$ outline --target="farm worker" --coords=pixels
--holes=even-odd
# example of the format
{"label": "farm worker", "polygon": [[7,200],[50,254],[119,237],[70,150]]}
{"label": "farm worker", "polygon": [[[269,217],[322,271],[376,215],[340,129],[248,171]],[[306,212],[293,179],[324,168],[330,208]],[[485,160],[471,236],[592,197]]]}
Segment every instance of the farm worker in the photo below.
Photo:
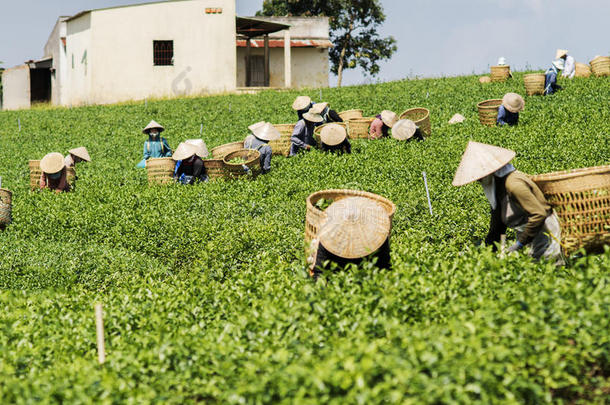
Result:
{"label": "farm worker", "polygon": [[47,188],[58,193],[70,191],[70,185],[67,179],[67,170],[65,164],[64,157],[61,153],[53,152],[44,156],[40,163],[41,173],[39,184],[40,189],[45,189]]}
{"label": "farm worker", "polygon": [[389,110],[385,110],[378,114],[371,124],[369,134],[369,139],[378,139],[388,136],[388,132],[398,120],[397,114]]}
{"label": "farm worker", "polygon": [[303,119],[303,115],[308,112],[313,105],[311,98],[307,96],[298,96],[295,100],[292,105],[292,109],[296,111],[298,116],[298,120],[302,120]]}
{"label": "farm worker", "polygon": [[171,157],[176,161],[174,173],[174,179],[183,184],[193,184],[196,182],[204,182],[209,180],[202,159],[208,156],[208,150],[205,142],[201,139],[192,139],[181,143]]}
{"label": "farm worker", "polygon": [[518,124],[519,116],[519,112],[523,110],[525,102],[523,98],[519,94],[513,93],[508,93],[503,96],[502,103],[498,110],[497,125],[501,126],[504,125],[508,125],[513,126]]}
{"label": "farm worker", "polygon": [[[497,65],[500,66],[507,66],[507,62],[505,57],[500,57],[497,62]],[[509,71],[509,77],[512,78],[513,78],[512,72]]]}
{"label": "farm worker", "polygon": [[364,259],[376,259],[376,266],[381,269],[391,269],[389,236],[391,229],[391,221],[389,215],[381,205],[367,197],[346,197],[333,203],[325,210],[326,218],[319,230],[317,238],[313,241],[313,245],[316,250],[313,256],[313,275],[316,279],[323,271],[333,269],[333,263],[339,270],[350,264],[359,265]]}
{"label": "farm worker", "polygon": [[303,114],[303,119],[299,120],[295,126],[291,138],[291,144],[289,156],[293,156],[302,151],[307,151],[316,146],[317,144],[314,135],[315,124],[323,122],[323,118],[318,114],[313,113],[310,111]]}
{"label": "farm worker", "polygon": [[251,134],[247,136],[244,142],[244,148],[256,150],[260,152],[260,166],[263,174],[268,173],[271,169],[272,149],[268,144],[268,142],[280,139],[282,134],[270,123],[262,121],[248,127],[251,133]]}
{"label": "farm worker", "polygon": [[90,155],[85,147],[80,147],[69,150],[64,160],[66,167],[74,167],[76,163],[79,163],[83,161],[91,162]]}
{"label": "farm worker", "polygon": [[516,170],[510,162],[516,155],[514,151],[486,144],[470,141],[465,151],[452,183],[455,186],[461,186],[478,180],[482,187],[491,207],[490,229],[484,243],[489,245],[499,242],[508,226],[516,231],[517,240],[507,251],[512,252],[518,251],[529,244],[531,248],[530,255],[537,260],[543,258],[554,261],[559,264],[563,262],[560,249],[561,231],[557,217],[538,186],[525,174]]}
{"label": "farm worker", "polygon": [[143,155],[143,159],[138,163],[137,167],[144,168],[146,160],[153,158],[172,157],[172,151],[166,139],[160,136],[160,133],[166,129],[162,126],[153,120],[143,129],[143,133],[148,135],[148,140],[144,142]]}
{"label": "farm worker", "polygon": [[560,70],[564,69],[564,59],[557,59],[553,61],[551,67],[546,71],[545,76],[545,86],[544,95],[548,95],[552,94],[561,89],[561,86],[557,85],[557,76]]}
{"label": "farm worker", "polygon": [[574,58],[570,55],[568,55],[568,50],[558,49],[556,52],[555,59],[564,59],[564,67],[562,77],[572,79],[575,75],[575,62]]}
{"label": "farm worker", "polygon": [[331,123],[324,126],[321,130],[320,136],[321,140],[321,150],[323,151],[336,152],[340,154],[345,153],[351,153],[351,145],[347,137],[347,132],[344,126],[335,123]]}
{"label": "farm worker", "polygon": [[414,139],[421,141],[424,141],[424,136],[420,129],[412,120],[406,119],[401,119],[395,123],[392,129],[392,138],[402,141],[408,141]]}
{"label": "farm worker", "polygon": [[328,103],[324,102],[319,103],[315,103],[310,111],[321,115],[323,119],[323,124],[327,123],[336,122],[343,122],[342,118],[339,115],[335,110],[330,109]]}

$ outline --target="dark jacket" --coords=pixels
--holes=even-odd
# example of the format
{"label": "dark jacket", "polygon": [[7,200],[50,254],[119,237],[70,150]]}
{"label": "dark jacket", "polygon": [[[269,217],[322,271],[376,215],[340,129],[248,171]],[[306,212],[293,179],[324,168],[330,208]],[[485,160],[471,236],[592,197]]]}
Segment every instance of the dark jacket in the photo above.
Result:
{"label": "dark jacket", "polygon": [[335,152],[340,154],[345,153],[351,153],[351,145],[348,139],[346,138],[343,142],[339,144],[334,146],[330,146],[323,143],[321,143],[321,150],[327,152]]}
{"label": "dark jacket", "polygon": [[346,259],[333,254],[326,249],[324,247],[321,243],[318,246],[313,273],[315,278],[322,274],[323,270],[331,270],[331,263],[335,263],[338,269],[342,269],[350,263],[358,265],[364,260],[376,258],[377,259],[376,266],[381,269],[391,269],[390,248],[389,237],[380,248],[374,253],[364,258],[352,259]]}

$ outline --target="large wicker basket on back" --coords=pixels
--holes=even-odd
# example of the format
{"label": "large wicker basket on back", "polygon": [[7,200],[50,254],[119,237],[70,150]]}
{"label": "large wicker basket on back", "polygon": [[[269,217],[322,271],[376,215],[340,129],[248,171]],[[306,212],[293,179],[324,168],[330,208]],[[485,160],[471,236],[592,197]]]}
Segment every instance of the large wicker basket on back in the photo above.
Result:
{"label": "large wicker basket on back", "polygon": [[610,244],[610,165],[550,173],[533,176],[532,179],[540,188],[558,216],[561,225],[562,239],[562,246],[567,255],[581,248],[589,252],[600,252],[605,244]]}
{"label": "large wicker basket on back", "polygon": [[337,113],[344,122],[350,120],[350,119],[361,118],[363,117],[363,110],[357,109],[351,109],[353,110],[348,110]]}
{"label": "large wicker basket on back", "polygon": [[499,66],[491,66],[491,72],[490,77],[492,82],[503,82],[507,80],[510,76],[510,67],[507,65],[503,65]]}
{"label": "large wicker basket on back", "polygon": [[[246,149],[242,149],[230,153],[225,156],[223,160],[228,178],[236,178],[247,175],[249,173],[244,169],[244,165],[250,169],[250,174],[257,175],[260,171],[260,152],[256,150]],[[236,162],[233,160],[240,160],[240,162]]]}
{"label": "large wicker basket on back", "polygon": [[295,124],[273,124],[276,129],[280,132],[281,138],[277,140],[271,141],[268,143],[272,150],[272,154],[275,155],[288,156],[290,151],[291,141],[291,137],[294,130]]}
{"label": "large wicker basket on back", "polygon": [[590,77],[591,73],[591,69],[590,69],[589,65],[581,63],[576,63],[575,66],[575,77]]}
{"label": "large wicker basket on back", "polygon": [[6,189],[0,188],[0,229],[11,223],[12,217],[12,192]]}
{"label": "large wicker basket on back", "polygon": [[533,74],[528,74],[524,75],[524,81],[527,95],[540,95],[544,94],[545,82],[545,73],[535,73]]}
{"label": "large wicker basket on back", "polygon": [[[39,189],[39,183],[42,172],[40,168],[40,160],[29,160],[30,182],[30,189],[35,190]],[[70,167],[66,169],[67,171],[67,180],[70,185],[74,187],[74,182],[76,178],[76,173],[74,167]]]}
{"label": "large wicker basket on back", "polygon": [[155,184],[167,184],[173,182],[173,176],[176,162],[170,157],[165,157],[163,158],[151,158],[146,161],[146,166],[148,178],[148,182],[150,185]]}
{"label": "large wicker basket on back", "polygon": [[[318,126],[314,131],[314,136],[319,145],[320,143],[321,145],[321,132],[322,130],[325,126],[331,124],[329,123]],[[339,125],[343,127],[347,130],[347,123],[337,122],[335,123],[331,123],[334,124]]]}
{"label": "large wicker basket on back", "polygon": [[600,56],[590,62],[593,73],[597,76],[610,76],[610,57]]}
{"label": "large wicker basket on back", "polygon": [[496,125],[499,106],[503,103],[501,99],[490,99],[478,103],[477,105],[480,123],[487,126],[494,126]]}
{"label": "large wicker basket on back", "polygon": [[367,117],[363,118],[357,118],[348,120],[347,123],[348,137],[351,139],[368,139],[371,124],[375,118],[373,117]]}
{"label": "large wicker basket on back", "polygon": [[405,111],[400,115],[400,119],[409,119],[415,123],[422,131],[426,136],[431,136],[431,128],[430,113],[428,109],[420,107],[416,108],[412,108]]}
{"label": "large wicker basket on back", "polygon": [[356,196],[369,198],[382,205],[387,212],[391,221],[396,210],[395,204],[391,201],[383,197],[373,193],[363,191],[344,189],[330,189],[316,192],[308,196],[306,202],[307,208],[306,215],[305,238],[306,243],[308,246],[312,239],[315,239],[323,222],[326,218],[325,212],[316,207],[316,203],[321,199],[337,201],[343,198]]}

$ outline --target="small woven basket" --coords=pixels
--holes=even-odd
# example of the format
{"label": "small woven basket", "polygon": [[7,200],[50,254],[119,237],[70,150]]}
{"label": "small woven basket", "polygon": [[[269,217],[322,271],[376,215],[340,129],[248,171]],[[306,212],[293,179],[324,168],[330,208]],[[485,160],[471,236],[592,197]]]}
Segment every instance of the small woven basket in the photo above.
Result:
{"label": "small woven basket", "polygon": [[6,189],[0,188],[0,228],[10,224],[12,220],[12,192]]}
{"label": "small woven basket", "polygon": [[227,171],[226,171],[223,159],[205,159],[203,161],[205,169],[209,179],[213,180],[227,177]]}
{"label": "small woven basket", "polygon": [[146,166],[148,177],[148,181],[149,185],[158,184],[167,184],[173,182],[173,176],[176,162],[170,157],[165,157],[163,158],[151,158],[146,161]]}
{"label": "small woven basket", "polygon": [[543,95],[545,86],[545,73],[535,73],[533,74],[528,74],[524,75],[524,82],[526,90],[526,94],[530,96],[533,95]]}
{"label": "small woven basket", "polygon": [[272,155],[287,156],[289,155],[291,143],[291,137],[294,130],[295,124],[273,124],[274,127],[279,131],[281,135],[280,139],[268,142],[268,143],[272,150]]}
{"label": "small woven basket", "polygon": [[[40,160],[30,160],[28,166],[29,164],[30,180],[30,189],[33,191],[39,189],[39,183],[42,172],[40,168]],[[76,173],[74,167],[69,167],[65,170],[67,170],[67,180],[70,185],[73,186],[76,178]]]}
{"label": "small woven basket", "polygon": [[538,185],[557,215],[561,226],[562,238],[561,242],[564,252],[568,255],[581,248],[593,253],[603,251],[603,246],[610,243],[610,165],[556,172],[532,176],[532,180]]}
{"label": "small woven basket", "polygon": [[405,111],[400,115],[400,119],[409,119],[415,123],[422,131],[426,136],[431,136],[431,128],[430,113],[428,109],[420,107],[416,108],[412,108]]}
{"label": "small woven basket", "polygon": [[357,109],[351,109],[353,110],[348,110],[340,112],[338,114],[343,121],[347,121],[351,119],[362,118],[363,116],[363,110]]}
{"label": "small woven basket", "polygon": [[[325,126],[331,124],[329,123],[318,126],[314,131],[314,136],[319,145],[320,143],[321,145],[321,132],[322,130]],[[347,123],[337,122],[336,123],[332,123],[332,124],[339,125],[345,128],[347,132]]]}
{"label": "small woven basket", "polygon": [[[242,149],[237,151],[229,153],[224,157],[223,161],[228,178],[237,178],[248,174],[244,167],[244,165],[248,167],[253,175],[257,175],[260,171],[260,152],[256,150],[246,149]],[[243,159],[245,163],[231,163],[231,160],[236,159],[236,158]]]}
{"label": "small woven basket", "polygon": [[510,76],[510,66],[506,65],[501,65],[503,66],[491,66],[491,72],[490,77],[492,82],[503,82],[507,80]]}
{"label": "small woven basket", "polygon": [[503,103],[501,99],[491,99],[480,102],[477,104],[479,119],[482,125],[490,126],[494,126],[496,125],[499,106]]}
{"label": "small woven basket", "polygon": [[224,144],[211,149],[210,153],[212,158],[221,160],[228,154],[235,151],[240,150],[244,148],[244,142],[242,141],[235,142]]}
{"label": "small woven basket", "polygon": [[581,63],[576,63],[575,66],[575,77],[582,77],[586,78],[591,76],[591,69],[588,65]]}
{"label": "small woven basket", "polygon": [[610,76],[610,57],[603,56],[599,56],[590,62],[592,71],[597,77],[604,76]]}
{"label": "small woven basket", "polygon": [[366,117],[364,118],[357,118],[348,120],[347,123],[348,137],[351,139],[369,139],[369,134],[370,126],[375,118],[373,117]]}
{"label": "small woven basket", "polygon": [[306,214],[305,237],[306,246],[309,246],[311,240],[315,239],[323,222],[326,218],[326,213],[314,205],[322,198],[328,200],[337,201],[343,198],[356,196],[368,198],[377,202],[382,205],[387,212],[391,221],[396,210],[395,204],[391,201],[383,197],[373,193],[363,191],[344,189],[330,189],[316,192],[309,195],[306,201],[307,209]]}

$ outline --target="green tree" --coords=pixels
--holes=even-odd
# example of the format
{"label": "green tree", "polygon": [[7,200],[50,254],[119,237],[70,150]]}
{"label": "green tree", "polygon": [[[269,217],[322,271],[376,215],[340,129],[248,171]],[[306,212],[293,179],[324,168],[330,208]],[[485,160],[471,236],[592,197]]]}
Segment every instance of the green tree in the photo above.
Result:
{"label": "green tree", "polygon": [[386,19],[380,0],[264,0],[262,10],[257,15],[271,16],[276,15],[303,16],[328,16],[330,20],[330,38],[334,46],[329,53],[331,64],[331,71],[338,76],[338,87],[342,86],[343,70],[359,67],[372,76],[378,74],[380,61],[391,58],[392,54],[397,50],[396,41],[392,36],[382,38],[377,31]]}

